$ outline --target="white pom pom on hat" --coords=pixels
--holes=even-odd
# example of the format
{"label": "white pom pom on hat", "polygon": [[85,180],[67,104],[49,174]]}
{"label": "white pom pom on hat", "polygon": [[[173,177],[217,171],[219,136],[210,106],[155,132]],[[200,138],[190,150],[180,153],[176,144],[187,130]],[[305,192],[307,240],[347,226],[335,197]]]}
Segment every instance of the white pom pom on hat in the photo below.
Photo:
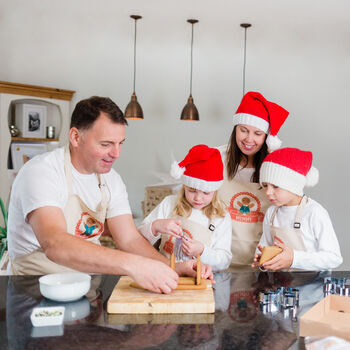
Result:
{"label": "white pom pom on hat", "polygon": [[186,167],[180,167],[176,161],[173,161],[172,165],[171,163],[170,175],[175,179],[180,179],[181,177],[184,173],[186,169]]}
{"label": "white pom pom on hat", "polygon": [[309,171],[306,176],[306,182],[305,186],[309,187],[313,187],[314,186],[318,183],[319,179],[319,173],[318,169],[313,166],[312,165]]}
{"label": "white pom pom on hat", "polygon": [[271,151],[273,151],[280,148],[282,144],[282,141],[276,136],[268,135],[267,140],[266,138],[266,143],[268,147]]}

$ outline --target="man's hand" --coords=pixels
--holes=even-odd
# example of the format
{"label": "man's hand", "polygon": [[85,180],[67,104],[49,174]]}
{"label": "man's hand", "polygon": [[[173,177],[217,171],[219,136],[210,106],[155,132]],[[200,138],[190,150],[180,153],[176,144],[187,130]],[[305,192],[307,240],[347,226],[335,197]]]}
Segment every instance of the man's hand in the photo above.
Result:
{"label": "man's hand", "polygon": [[132,264],[132,268],[129,274],[134,280],[137,283],[144,288],[157,293],[163,293],[167,294],[172,292],[177,286],[179,277],[177,273],[165,264],[159,261],[138,256]]}
{"label": "man's hand", "polygon": [[183,237],[182,240],[182,250],[186,255],[191,257],[196,256],[199,254],[200,255],[202,254],[204,249],[204,245],[200,242],[196,240],[192,239],[188,237]]}
{"label": "man's hand", "polygon": [[272,259],[263,264],[263,267],[268,270],[272,270],[275,271],[283,269],[289,269],[293,262],[294,254],[293,249],[292,249],[288,247],[283,243],[279,242],[275,239],[274,245],[279,247],[283,249],[283,251],[277,255]]}
{"label": "man's hand", "polygon": [[159,219],[152,222],[152,233],[155,237],[156,236],[160,233],[162,233],[177,236],[175,237],[181,238],[182,234],[182,232],[181,221],[177,219]]}
{"label": "man's hand", "polygon": [[[197,266],[197,260],[195,259],[191,259],[183,262],[179,262],[175,264],[177,273],[181,276],[190,276],[194,277],[196,276]],[[213,285],[215,283],[212,270],[212,269],[210,265],[202,264],[201,265],[201,278],[206,279],[210,279]]]}

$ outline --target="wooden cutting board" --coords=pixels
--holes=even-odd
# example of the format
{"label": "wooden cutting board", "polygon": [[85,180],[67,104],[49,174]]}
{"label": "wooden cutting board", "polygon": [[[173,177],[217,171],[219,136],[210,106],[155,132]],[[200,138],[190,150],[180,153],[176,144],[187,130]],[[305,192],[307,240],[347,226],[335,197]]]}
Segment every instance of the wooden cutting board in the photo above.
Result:
{"label": "wooden cutting board", "polygon": [[207,287],[205,290],[176,290],[169,294],[159,294],[129,286],[133,281],[129,276],[122,276],[115,287],[107,303],[107,312],[114,314],[169,314],[200,313],[215,313],[215,302],[211,282],[206,279]]}

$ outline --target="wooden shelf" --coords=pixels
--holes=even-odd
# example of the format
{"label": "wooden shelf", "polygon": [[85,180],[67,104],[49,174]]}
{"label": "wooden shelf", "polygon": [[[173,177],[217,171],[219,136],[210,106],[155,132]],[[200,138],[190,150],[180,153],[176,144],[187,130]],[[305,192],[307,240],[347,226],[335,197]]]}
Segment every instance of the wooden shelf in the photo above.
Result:
{"label": "wooden shelf", "polygon": [[44,142],[56,142],[60,140],[56,138],[53,139],[43,138],[36,138],[18,137],[11,137],[11,141],[27,141]]}
{"label": "wooden shelf", "polygon": [[70,101],[75,91],[53,88],[24,84],[0,81],[0,93],[7,93],[20,95],[40,97],[44,97],[48,98],[66,100]]}

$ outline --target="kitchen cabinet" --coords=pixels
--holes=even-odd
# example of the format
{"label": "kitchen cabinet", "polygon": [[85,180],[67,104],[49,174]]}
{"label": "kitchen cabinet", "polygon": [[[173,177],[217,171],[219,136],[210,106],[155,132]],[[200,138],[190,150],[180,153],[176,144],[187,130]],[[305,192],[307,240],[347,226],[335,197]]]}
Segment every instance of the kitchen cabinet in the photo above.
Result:
{"label": "kitchen cabinet", "polygon": [[[23,84],[0,81],[0,179],[0,196],[5,201],[3,202],[8,203],[9,196],[11,185],[11,179],[15,174],[11,157],[11,143],[15,142],[26,143],[45,143],[47,151],[65,144],[68,142],[68,133],[70,121],[71,106],[70,105],[72,97],[75,91]],[[45,119],[46,117],[46,125],[51,125],[55,127],[56,134],[54,139],[46,139],[45,137],[37,138],[16,137],[12,138],[9,127],[15,123],[15,112],[17,104],[32,104],[45,106],[46,110]]]}

